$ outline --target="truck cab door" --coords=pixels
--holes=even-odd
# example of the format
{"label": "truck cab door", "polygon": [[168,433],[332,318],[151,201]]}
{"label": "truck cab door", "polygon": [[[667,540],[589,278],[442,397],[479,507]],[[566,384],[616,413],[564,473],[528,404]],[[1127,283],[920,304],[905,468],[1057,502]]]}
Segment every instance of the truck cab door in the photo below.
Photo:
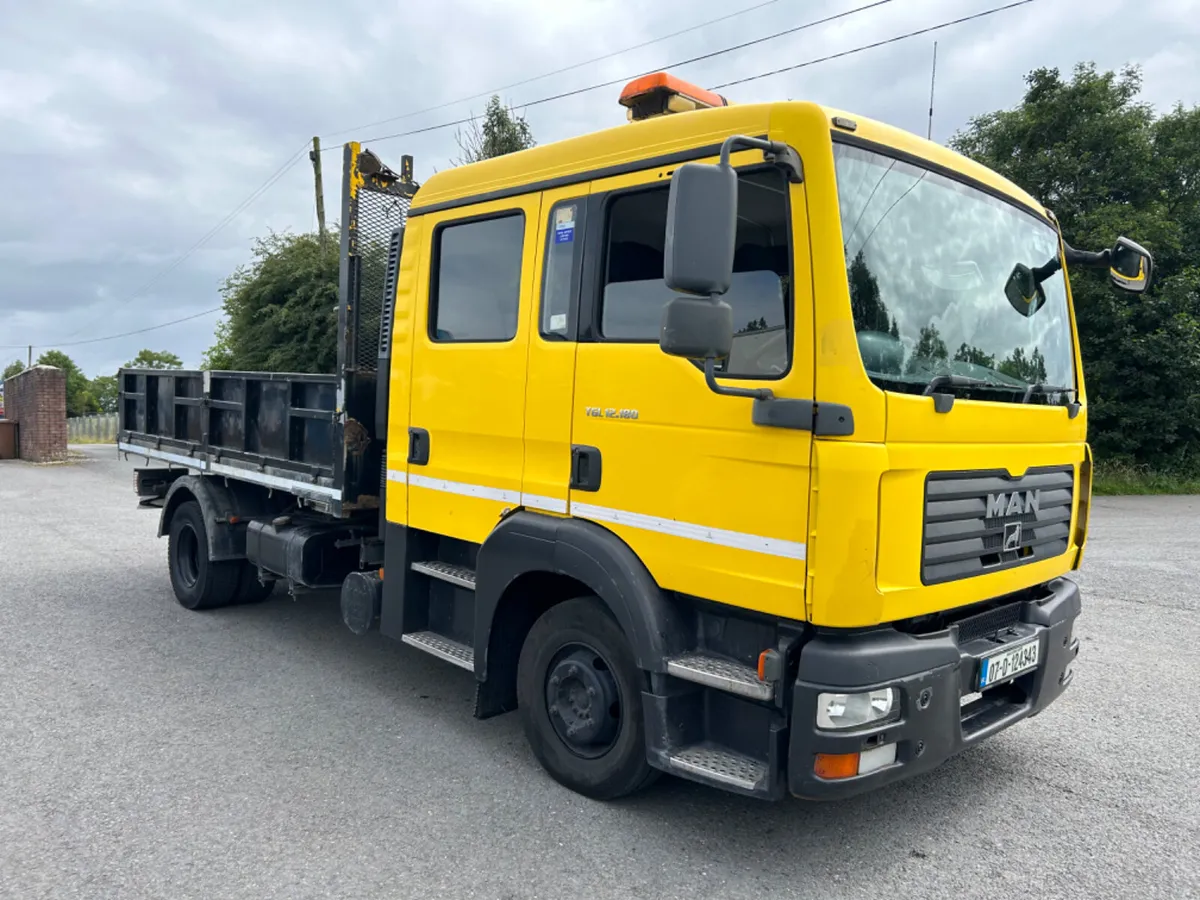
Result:
{"label": "truck cab door", "polygon": [[[720,396],[709,390],[700,364],[662,354],[657,343],[663,305],[675,296],[663,283],[663,253],[670,169],[654,169],[592,182],[572,413],[571,514],[608,527],[631,546],[663,588],[794,619],[804,619],[811,432],[754,425],[750,399]],[[719,374],[723,384],[771,388],[779,398],[813,398],[812,297],[804,185],[792,185],[778,169],[763,165],[761,153],[746,152],[732,157],[739,170],[739,216],[733,287],[725,299],[733,306],[736,334],[733,353]]]}
{"label": "truck cab door", "polygon": [[579,315],[579,298],[588,228],[589,184],[583,183],[544,192],[542,199],[538,267],[535,274],[535,303],[530,304],[529,351],[525,432],[525,463],[522,503],[528,509],[565,515],[568,511],[568,497],[572,451],[572,410]]}
{"label": "truck cab door", "polygon": [[540,193],[429,214],[420,218],[429,238],[418,289],[412,341],[411,399],[407,440],[408,526],[481,544],[506,510],[520,504],[524,457],[524,434],[529,318],[540,218]]}

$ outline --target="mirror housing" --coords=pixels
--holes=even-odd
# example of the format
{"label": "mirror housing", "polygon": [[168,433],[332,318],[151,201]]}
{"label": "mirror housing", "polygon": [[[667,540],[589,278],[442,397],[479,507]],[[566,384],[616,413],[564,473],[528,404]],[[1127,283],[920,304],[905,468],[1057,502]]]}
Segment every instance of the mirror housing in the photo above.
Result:
{"label": "mirror housing", "polygon": [[1024,317],[1031,317],[1044,305],[1046,298],[1044,291],[1033,270],[1021,263],[1016,263],[1005,284],[1004,291],[1011,307]]}
{"label": "mirror housing", "polygon": [[664,255],[664,280],[671,290],[704,297],[724,294],[730,288],[735,246],[738,187],[736,173],[726,160],[717,165],[690,163],[682,165],[672,174],[668,203]]}
{"label": "mirror housing", "polygon": [[1129,293],[1142,294],[1150,287],[1153,270],[1153,260],[1149,251],[1130,239],[1120,236],[1109,255],[1109,277],[1112,284],[1119,289]]}
{"label": "mirror housing", "polygon": [[720,359],[728,357],[732,349],[733,335],[733,311],[731,305],[714,296],[709,298],[676,297],[664,307],[660,333],[660,349],[669,355],[691,359]]}

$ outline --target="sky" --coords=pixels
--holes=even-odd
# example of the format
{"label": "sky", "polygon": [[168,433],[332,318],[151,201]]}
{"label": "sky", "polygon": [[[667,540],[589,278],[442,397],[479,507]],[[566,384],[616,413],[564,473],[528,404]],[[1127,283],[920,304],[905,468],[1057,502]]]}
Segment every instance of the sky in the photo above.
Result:
{"label": "sky", "polygon": [[[253,240],[272,231],[311,232],[316,222],[312,167],[302,149],[314,134],[323,138],[326,208],[331,222],[340,207],[340,143],[357,138],[398,170],[400,154],[413,154],[418,182],[456,157],[455,128],[430,128],[480,112],[494,90],[517,108],[539,98],[638,74],[865,5],[872,0],[369,0],[36,0],[0,0],[0,365],[54,347],[69,353],[88,375],[113,373],[145,347],[174,352],[193,368],[212,341],[217,312],[128,338],[96,340],[218,308],[222,280],[249,259]],[[1027,71],[1049,65],[1068,73],[1081,60],[1112,70],[1134,62],[1143,68],[1143,98],[1161,110],[1200,103],[1200,0],[1037,0],[993,16],[726,89],[732,102],[810,99],[925,134],[933,41],[939,41],[933,139],[944,143],[973,116],[1019,103]],[[891,0],[850,16],[671,71],[706,87],[845,51],[1004,4],[1007,0]],[[527,108],[526,115],[540,144],[624,123],[618,85]],[[238,208],[291,159],[295,163],[244,208]],[[741,10],[748,11],[664,40],[655,40]],[[376,138],[419,129],[425,133],[381,140]]]}

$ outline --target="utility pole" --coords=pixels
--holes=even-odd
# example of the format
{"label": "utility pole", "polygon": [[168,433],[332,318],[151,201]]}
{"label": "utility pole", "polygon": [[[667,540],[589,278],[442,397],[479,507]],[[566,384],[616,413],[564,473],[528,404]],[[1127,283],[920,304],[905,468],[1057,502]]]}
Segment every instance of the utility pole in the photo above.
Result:
{"label": "utility pole", "polygon": [[927,139],[931,140],[934,106],[934,91],[936,76],[937,43],[935,40],[933,50],[933,61],[932,70],[928,126],[927,135]]}
{"label": "utility pole", "polygon": [[28,357],[27,368],[32,368],[32,349],[33,349],[32,345],[28,345]]}
{"label": "utility pole", "polygon": [[318,236],[320,249],[323,255],[327,240],[323,188],[320,141],[318,136],[314,136],[312,140],[312,149],[309,154],[314,170],[316,209],[318,224]]}

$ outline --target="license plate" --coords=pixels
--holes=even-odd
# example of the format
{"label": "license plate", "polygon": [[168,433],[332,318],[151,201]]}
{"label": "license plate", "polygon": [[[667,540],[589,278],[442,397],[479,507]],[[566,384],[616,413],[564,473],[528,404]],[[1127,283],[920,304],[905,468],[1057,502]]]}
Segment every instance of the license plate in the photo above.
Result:
{"label": "license plate", "polygon": [[979,690],[983,689],[1037,667],[1039,660],[1040,641],[1032,640],[1018,645],[984,658],[980,663]]}

